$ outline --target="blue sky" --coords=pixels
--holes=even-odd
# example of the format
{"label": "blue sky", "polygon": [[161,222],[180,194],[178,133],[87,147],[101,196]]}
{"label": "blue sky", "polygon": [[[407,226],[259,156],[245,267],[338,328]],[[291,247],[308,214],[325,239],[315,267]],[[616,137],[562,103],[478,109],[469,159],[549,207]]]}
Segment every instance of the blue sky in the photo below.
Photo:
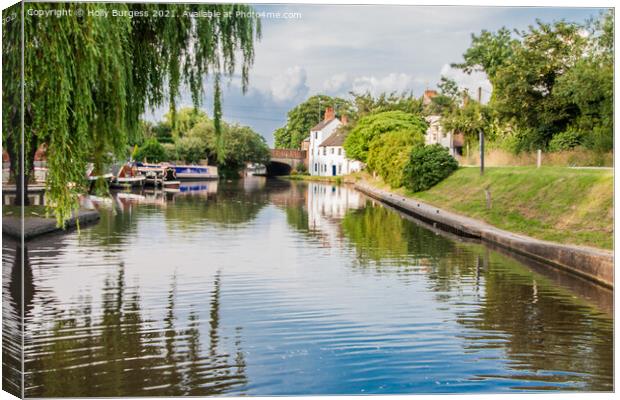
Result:
{"label": "blue sky", "polygon": [[[450,68],[450,63],[461,61],[463,52],[469,47],[472,33],[478,33],[483,29],[494,31],[502,27],[525,29],[539,19],[545,22],[560,20],[582,22],[600,13],[603,9],[589,8],[476,7],[436,6],[370,6],[294,5],[255,5],[257,11],[280,12],[298,12],[302,16],[298,19],[262,19],[263,37],[256,45],[255,63],[250,73],[250,86],[246,95],[242,93],[238,76],[229,80],[223,91],[223,112],[225,120],[249,126],[264,136],[269,144],[273,144],[273,131],[285,124],[287,111],[313,94],[317,93],[347,97],[350,91],[378,93],[411,90],[420,96],[425,88],[434,88],[442,74],[455,79],[460,86],[474,92],[479,85],[483,88],[483,100],[488,97],[491,87],[483,73],[467,75]],[[207,92],[202,107],[211,115],[212,96],[211,85],[206,81]],[[162,107],[146,118],[158,120],[168,107]],[[179,105],[190,105],[191,101],[188,93],[182,93]]]}

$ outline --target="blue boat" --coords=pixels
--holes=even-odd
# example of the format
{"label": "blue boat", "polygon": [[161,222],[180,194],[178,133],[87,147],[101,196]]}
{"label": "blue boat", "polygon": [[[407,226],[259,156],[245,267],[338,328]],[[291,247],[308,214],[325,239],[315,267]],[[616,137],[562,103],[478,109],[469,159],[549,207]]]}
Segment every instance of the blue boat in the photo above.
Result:
{"label": "blue boat", "polygon": [[160,170],[169,167],[175,169],[176,179],[181,180],[206,180],[219,179],[217,167],[213,166],[193,165],[179,165],[163,163],[159,164],[155,164],[137,163],[138,169],[143,172],[151,170]]}

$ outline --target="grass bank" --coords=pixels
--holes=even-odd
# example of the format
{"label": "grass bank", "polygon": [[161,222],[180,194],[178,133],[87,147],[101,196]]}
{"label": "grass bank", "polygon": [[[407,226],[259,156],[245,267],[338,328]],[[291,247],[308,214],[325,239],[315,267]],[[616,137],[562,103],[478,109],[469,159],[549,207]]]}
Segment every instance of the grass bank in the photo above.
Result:
{"label": "grass bank", "polygon": [[326,182],[338,184],[345,183],[353,183],[355,179],[351,176],[322,176],[300,175],[290,175],[286,176],[279,177],[283,179],[293,180],[322,182]]}
{"label": "grass bank", "polygon": [[[605,249],[613,249],[613,170],[589,169],[577,169],[558,167],[543,167],[539,169],[531,167],[486,168],[485,174],[481,177],[477,168],[461,168],[444,181],[427,191],[413,193],[404,189],[390,189],[382,181],[366,176],[367,180],[377,186],[407,196],[419,199],[435,206],[481,220],[502,229],[544,240],[567,244],[583,245]],[[490,194],[490,208],[487,208],[486,189]]]}

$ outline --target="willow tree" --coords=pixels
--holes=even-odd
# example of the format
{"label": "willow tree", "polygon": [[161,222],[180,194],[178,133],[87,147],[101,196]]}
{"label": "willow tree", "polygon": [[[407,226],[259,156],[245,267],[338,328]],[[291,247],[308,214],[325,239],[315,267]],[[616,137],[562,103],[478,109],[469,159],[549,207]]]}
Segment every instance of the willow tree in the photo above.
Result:
{"label": "willow tree", "polygon": [[[195,107],[199,105],[204,95],[206,78],[210,76],[214,84],[214,116],[218,128],[221,115],[221,78],[235,74],[239,57],[243,92],[247,89],[249,71],[254,59],[254,42],[260,38],[260,21],[249,6],[237,4],[163,4],[21,3],[26,9],[24,21],[24,143],[25,165],[20,166],[17,146],[8,147],[13,176],[20,190],[18,175],[24,173],[26,194],[28,180],[32,177],[34,153],[39,146],[46,145],[48,170],[46,193],[48,202],[61,226],[79,206],[78,197],[86,187],[85,171],[87,162],[93,162],[97,173],[108,153],[123,157],[129,139],[138,133],[140,116],[147,110],[168,102],[174,115],[176,100],[182,87],[189,88]],[[5,125],[3,133],[5,143],[14,143],[21,133],[19,123]],[[18,80],[4,80],[3,90],[8,96],[20,93],[22,81]],[[3,102],[3,117],[15,115],[15,102]],[[42,9],[46,16],[28,16],[28,8]],[[108,17],[96,17],[95,12],[108,11]],[[3,37],[3,45],[8,42],[15,35]]]}

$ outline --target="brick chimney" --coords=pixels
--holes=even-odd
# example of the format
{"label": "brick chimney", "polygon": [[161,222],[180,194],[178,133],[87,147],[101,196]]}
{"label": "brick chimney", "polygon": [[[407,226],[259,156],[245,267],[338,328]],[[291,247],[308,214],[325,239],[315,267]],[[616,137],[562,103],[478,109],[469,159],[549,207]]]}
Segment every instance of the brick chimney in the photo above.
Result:
{"label": "brick chimney", "polygon": [[343,125],[347,125],[348,123],[348,119],[347,115],[342,115],[340,118],[341,122]]}
{"label": "brick chimney", "polygon": [[428,90],[428,89],[424,91],[423,100],[423,105],[429,105],[431,102],[432,98],[437,96],[438,94],[436,90]]}
{"label": "brick chimney", "polygon": [[331,120],[335,118],[335,113],[333,108],[332,107],[328,107],[325,109],[324,120],[327,121]]}

